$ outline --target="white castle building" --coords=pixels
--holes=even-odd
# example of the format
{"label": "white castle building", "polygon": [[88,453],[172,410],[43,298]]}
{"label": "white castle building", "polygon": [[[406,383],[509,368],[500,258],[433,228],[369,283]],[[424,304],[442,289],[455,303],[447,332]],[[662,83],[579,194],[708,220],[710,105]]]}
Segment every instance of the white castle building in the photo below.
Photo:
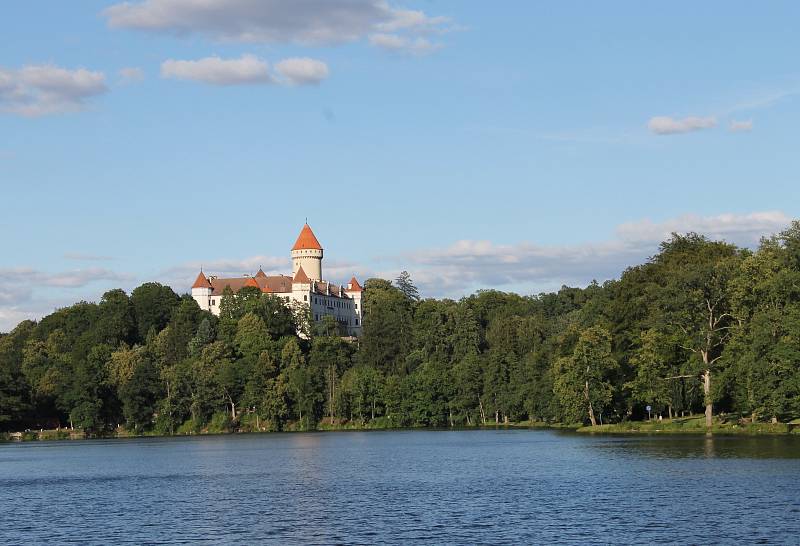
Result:
{"label": "white castle building", "polygon": [[260,268],[256,275],[231,278],[222,278],[214,276],[206,276],[201,269],[191,289],[191,294],[201,309],[210,311],[215,315],[219,315],[224,290],[229,287],[234,294],[244,287],[253,287],[284,300],[288,303],[297,302],[308,307],[313,320],[319,322],[326,316],[330,316],[345,327],[350,335],[357,336],[361,334],[362,320],[362,288],[354,276],[346,286],[336,285],[324,280],[322,271],[323,249],[307,222],[303,227],[291,251],[293,273],[291,277],[283,275],[268,276]]}

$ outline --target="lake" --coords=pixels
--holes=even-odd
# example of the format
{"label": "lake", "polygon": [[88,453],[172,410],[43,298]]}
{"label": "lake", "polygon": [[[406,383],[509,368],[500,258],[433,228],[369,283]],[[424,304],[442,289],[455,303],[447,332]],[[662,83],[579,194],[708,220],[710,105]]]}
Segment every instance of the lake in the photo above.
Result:
{"label": "lake", "polygon": [[299,433],[18,443],[0,444],[0,542],[13,544],[96,543],[274,543],[278,544],[385,543],[505,543],[800,543],[800,437],[592,436],[551,430],[500,430]]}

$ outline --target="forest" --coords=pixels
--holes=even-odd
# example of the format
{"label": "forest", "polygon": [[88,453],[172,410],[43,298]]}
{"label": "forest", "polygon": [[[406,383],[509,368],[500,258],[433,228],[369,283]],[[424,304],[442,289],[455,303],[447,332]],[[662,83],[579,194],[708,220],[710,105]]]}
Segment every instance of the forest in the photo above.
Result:
{"label": "forest", "polygon": [[287,307],[282,300],[249,288],[224,298],[219,318],[200,310],[192,298],[157,283],[145,283],[127,294],[122,290],[109,290],[98,303],[81,302],[56,311],[37,322],[26,321],[0,337],[0,431],[70,427],[92,437],[115,434],[185,434],[202,432],[306,430],[325,428],[462,427],[521,423],[613,423],[705,413],[707,426],[724,414],[753,422],[784,422],[800,417],[800,222],[795,222],[782,233],[763,239],[754,251],[696,234],[673,234],[646,263],[628,268],[615,280],[529,296],[484,289],[459,300],[422,298],[407,272],[394,281],[371,279],[365,283],[363,334],[358,340],[343,338],[335,321],[312,324],[301,309]]}

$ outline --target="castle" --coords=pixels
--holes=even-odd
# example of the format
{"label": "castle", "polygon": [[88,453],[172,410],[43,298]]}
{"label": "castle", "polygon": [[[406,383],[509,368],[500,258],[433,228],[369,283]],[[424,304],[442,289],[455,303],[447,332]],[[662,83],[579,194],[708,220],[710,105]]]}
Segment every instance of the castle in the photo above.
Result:
{"label": "castle", "polygon": [[362,288],[354,276],[346,286],[336,285],[324,280],[322,272],[323,249],[307,222],[303,227],[291,251],[293,271],[291,276],[282,275],[268,276],[260,268],[255,275],[231,278],[208,276],[201,270],[192,286],[191,293],[201,309],[210,311],[215,315],[219,315],[224,289],[229,288],[235,293],[245,287],[257,288],[263,292],[284,300],[288,305],[296,301],[309,309],[312,319],[316,322],[322,321],[325,316],[331,316],[352,336],[360,336],[362,325]]}

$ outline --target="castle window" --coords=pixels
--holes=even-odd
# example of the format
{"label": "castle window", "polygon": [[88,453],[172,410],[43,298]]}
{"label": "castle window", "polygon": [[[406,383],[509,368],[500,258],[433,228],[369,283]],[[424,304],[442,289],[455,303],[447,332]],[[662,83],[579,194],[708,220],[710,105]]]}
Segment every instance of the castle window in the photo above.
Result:
{"label": "castle window", "polygon": [[306,295],[304,295],[304,301],[308,301],[308,296]]}
{"label": "castle window", "polygon": [[358,326],[359,324],[359,320],[357,319],[355,319],[355,325]]}
{"label": "castle window", "polygon": [[354,304],[356,310],[358,308],[358,304]]}

